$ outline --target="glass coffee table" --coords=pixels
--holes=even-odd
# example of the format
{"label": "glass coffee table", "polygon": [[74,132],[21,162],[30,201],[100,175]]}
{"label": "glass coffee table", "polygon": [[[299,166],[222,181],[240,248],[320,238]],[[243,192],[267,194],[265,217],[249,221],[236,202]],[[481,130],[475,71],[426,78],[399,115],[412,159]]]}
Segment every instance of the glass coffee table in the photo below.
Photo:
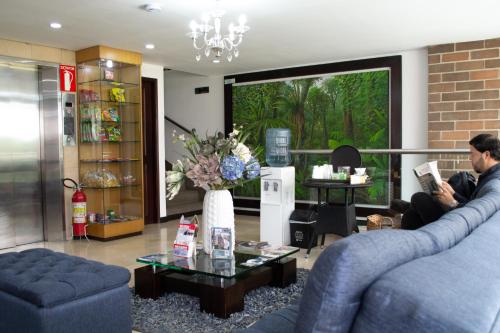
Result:
{"label": "glass coffee table", "polygon": [[136,269],[134,273],[135,283],[135,293],[141,297],[155,299],[168,292],[178,292],[199,297],[201,310],[221,318],[228,318],[231,313],[243,311],[244,307],[244,295],[251,290],[266,285],[275,286],[283,288],[296,282],[296,259],[289,256],[299,251],[299,248],[286,246],[275,249],[263,249],[259,250],[241,249],[234,250],[234,259],[213,259],[202,251],[192,258],[177,257],[170,252],[139,257],[136,261],[147,265]]}

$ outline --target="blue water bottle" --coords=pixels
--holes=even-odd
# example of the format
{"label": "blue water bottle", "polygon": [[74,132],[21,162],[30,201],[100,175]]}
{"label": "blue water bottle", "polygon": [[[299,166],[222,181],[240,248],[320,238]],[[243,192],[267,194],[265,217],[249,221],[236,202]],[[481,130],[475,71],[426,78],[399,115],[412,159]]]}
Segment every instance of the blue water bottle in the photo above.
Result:
{"label": "blue water bottle", "polygon": [[290,144],[291,138],[291,134],[290,129],[286,128],[271,128],[266,130],[266,161],[269,166],[274,167],[283,167],[289,165],[291,161]]}

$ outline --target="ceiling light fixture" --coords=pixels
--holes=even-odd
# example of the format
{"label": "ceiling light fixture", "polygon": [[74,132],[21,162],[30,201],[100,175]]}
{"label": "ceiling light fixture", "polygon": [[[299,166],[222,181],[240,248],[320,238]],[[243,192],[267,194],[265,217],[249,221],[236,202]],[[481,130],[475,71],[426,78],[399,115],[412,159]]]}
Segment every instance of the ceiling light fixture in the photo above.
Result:
{"label": "ceiling light fixture", "polygon": [[145,47],[147,49],[154,49],[155,47],[155,45],[153,44],[146,44]]}
{"label": "ceiling light fixture", "polygon": [[50,27],[54,29],[59,29],[63,26],[60,23],[56,22],[52,22],[51,24],[50,22]]}
{"label": "ceiling light fixture", "polygon": [[[244,15],[240,16],[239,21],[239,25],[229,24],[228,29],[228,34],[224,36],[221,32],[221,24],[222,17],[226,12],[217,8],[218,0],[216,0],[216,9],[210,13],[206,13],[202,15],[202,23],[200,24],[193,20],[190,24],[191,32],[187,34],[193,41],[193,46],[197,52],[196,53],[195,60],[200,61],[202,52],[207,57],[214,56],[213,62],[218,63],[225,57],[230,62],[239,56],[239,52],[238,48],[242,42],[244,33],[250,29],[246,24],[246,19]],[[212,18],[214,24],[208,24]]]}
{"label": "ceiling light fixture", "polygon": [[162,10],[162,8],[160,4],[156,3],[152,3],[150,4],[146,4],[142,6],[143,9],[148,12],[158,12]]}

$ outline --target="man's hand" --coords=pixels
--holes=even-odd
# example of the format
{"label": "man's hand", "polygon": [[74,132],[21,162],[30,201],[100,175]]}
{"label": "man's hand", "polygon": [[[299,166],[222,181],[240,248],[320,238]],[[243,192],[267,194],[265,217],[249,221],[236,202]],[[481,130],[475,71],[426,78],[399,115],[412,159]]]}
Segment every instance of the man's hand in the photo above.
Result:
{"label": "man's hand", "polygon": [[452,194],[453,196],[455,192],[455,191],[447,182],[443,181],[441,184],[441,187]]}
{"label": "man's hand", "polygon": [[[445,182],[443,182],[443,183],[440,187],[439,185],[440,191],[434,191],[433,194],[439,202],[446,206],[451,207],[451,208],[456,207],[458,203],[457,202],[454,198],[453,195],[454,192],[450,185]],[[452,193],[449,189],[451,189]]]}

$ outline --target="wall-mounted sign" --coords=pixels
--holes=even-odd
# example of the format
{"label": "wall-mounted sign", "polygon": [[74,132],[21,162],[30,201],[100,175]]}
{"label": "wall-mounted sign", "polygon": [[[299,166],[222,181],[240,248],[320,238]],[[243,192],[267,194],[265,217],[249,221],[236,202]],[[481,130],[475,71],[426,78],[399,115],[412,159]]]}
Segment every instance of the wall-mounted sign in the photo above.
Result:
{"label": "wall-mounted sign", "polygon": [[60,65],[59,67],[60,71],[60,91],[63,92],[76,92],[76,81],[75,66],[64,65]]}

